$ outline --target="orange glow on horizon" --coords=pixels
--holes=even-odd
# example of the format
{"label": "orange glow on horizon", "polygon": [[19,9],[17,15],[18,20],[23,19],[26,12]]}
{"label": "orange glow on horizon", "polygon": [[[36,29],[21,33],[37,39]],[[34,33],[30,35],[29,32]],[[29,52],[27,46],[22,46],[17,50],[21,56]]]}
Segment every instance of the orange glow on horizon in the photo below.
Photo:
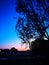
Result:
{"label": "orange glow on horizon", "polygon": [[22,43],[21,45],[20,41],[12,40],[14,41],[8,41],[3,44],[2,42],[3,45],[0,46],[0,49],[9,49],[13,48],[13,47],[19,51],[23,51],[30,50],[28,45],[26,49],[25,47],[26,47],[25,43],[21,48]]}
{"label": "orange glow on horizon", "polygon": [[23,51],[30,50],[29,47],[25,48],[21,47],[21,45],[17,44],[19,45],[13,45],[7,44],[9,45],[4,45],[0,47],[0,49],[9,49],[13,48],[13,47],[19,51]]}
{"label": "orange glow on horizon", "polygon": [[23,51],[30,50],[29,48],[15,48],[19,51]]}
{"label": "orange glow on horizon", "polygon": [[[24,51],[31,50],[28,48],[23,48],[17,47],[19,48],[15,47],[14,48],[17,49],[19,51]],[[7,47],[3,48],[0,48],[1,49],[9,49],[13,48],[13,47],[9,48],[5,48]]]}

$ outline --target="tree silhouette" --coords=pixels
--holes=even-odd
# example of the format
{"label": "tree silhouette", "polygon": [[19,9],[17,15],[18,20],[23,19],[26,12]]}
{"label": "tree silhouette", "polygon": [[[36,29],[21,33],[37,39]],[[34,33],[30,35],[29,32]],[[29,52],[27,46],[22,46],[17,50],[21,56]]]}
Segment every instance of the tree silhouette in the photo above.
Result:
{"label": "tree silhouette", "polygon": [[[24,17],[23,18],[20,18],[18,19],[18,22],[16,26],[17,31],[20,33],[20,37],[25,43],[26,41],[28,42],[27,40],[29,40],[30,38],[33,38],[35,36],[35,38],[38,38],[39,37],[40,39],[44,39],[44,36],[46,38],[49,39],[49,34],[48,34],[47,30],[49,28],[49,1],[48,0],[16,0],[16,12],[18,12],[18,13],[22,13],[22,15],[24,15]],[[24,22],[27,22],[26,26],[22,24],[24,24]],[[23,19],[25,18],[26,20]],[[24,40],[25,38],[26,40]],[[24,32],[22,33],[22,32]],[[28,33],[28,32],[30,32]],[[27,20],[27,21],[26,20]],[[17,26],[18,25],[18,26]],[[20,26],[21,26],[21,27]],[[21,29],[22,28],[22,29]]]}
{"label": "tree silhouette", "polygon": [[[22,39],[22,43],[29,43],[29,47],[30,45],[30,39],[32,39],[35,34],[35,30],[36,31],[33,27],[33,25],[28,19],[28,23],[25,18],[21,19],[23,18],[19,18],[16,26],[16,29],[18,33],[20,39],[21,38]],[[32,29],[33,29],[33,30],[32,31]],[[26,45],[26,47],[27,47],[27,46]]]}

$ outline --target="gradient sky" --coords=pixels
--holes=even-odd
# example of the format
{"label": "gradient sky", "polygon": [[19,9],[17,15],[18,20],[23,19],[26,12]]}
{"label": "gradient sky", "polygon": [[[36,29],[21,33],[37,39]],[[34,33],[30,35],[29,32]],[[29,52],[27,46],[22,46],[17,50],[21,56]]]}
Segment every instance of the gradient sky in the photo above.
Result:
{"label": "gradient sky", "polygon": [[[0,0],[0,48],[9,48],[13,47],[21,49],[23,49],[19,46],[21,45],[17,43],[21,43],[19,38],[18,37],[16,32],[15,31],[15,26],[19,15],[20,14],[16,13],[15,9],[15,5],[16,1],[15,3],[16,0]],[[16,18],[17,19],[14,18],[15,16]]]}
{"label": "gradient sky", "polygon": [[[0,0],[0,48],[5,48],[18,47],[20,45],[17,43],[20,43],[20,40],[17,35],[15,31],[15,27],[17,19],[18,19],[18,15],[15,10],[15,0]],[[16,17],[16,19],[13,18]]]}

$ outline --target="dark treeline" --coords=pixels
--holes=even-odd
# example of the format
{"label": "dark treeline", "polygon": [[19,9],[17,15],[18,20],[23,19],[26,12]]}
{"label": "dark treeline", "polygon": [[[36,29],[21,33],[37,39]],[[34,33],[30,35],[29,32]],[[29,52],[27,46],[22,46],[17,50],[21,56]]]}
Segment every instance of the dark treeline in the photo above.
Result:
{"label": "dark treeline", "polygon": [[29,50],[25,51],[19,51],[13,47],[14,48],[8,49],[0,49],[0,57],[6,57],[14,55],[12,56],[16,55],[15,56],[17,55],[22,56],[26,55],[30,55],[30,51]]}

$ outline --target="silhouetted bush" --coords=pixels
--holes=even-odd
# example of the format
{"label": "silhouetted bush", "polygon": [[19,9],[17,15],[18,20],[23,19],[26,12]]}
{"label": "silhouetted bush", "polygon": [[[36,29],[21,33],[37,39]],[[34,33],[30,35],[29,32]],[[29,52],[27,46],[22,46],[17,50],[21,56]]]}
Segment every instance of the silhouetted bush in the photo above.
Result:
{"label": "silhouetted bush", "polygon": [[[48,54],[49,50],[49,40],[42,40],[38,39],[33,42],[31,43],[33,43],[31,53],[32,57],[34,55],[38,55],[45,56],[45,58],[49,56]],[[33,46],[34,44],[34,48]],[[38,44],[38,45],[37,46],[37,44]]]}

